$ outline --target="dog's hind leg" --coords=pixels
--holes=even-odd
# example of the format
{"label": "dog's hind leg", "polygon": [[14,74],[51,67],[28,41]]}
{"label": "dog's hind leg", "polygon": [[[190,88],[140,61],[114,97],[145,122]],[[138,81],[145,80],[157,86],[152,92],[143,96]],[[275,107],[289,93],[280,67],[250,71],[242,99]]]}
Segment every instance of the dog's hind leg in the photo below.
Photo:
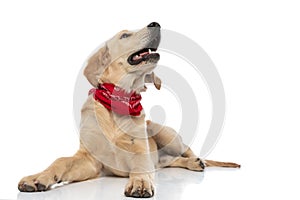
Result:
{"label": "dog's hind leg", "polygon": [[63,157],[56,160],[45,170],[43,172],[33,175],[25,177],[20,181],[18,185],[18,189],[22,192],[31,192],[44,191],[50,189],[51,185],[62,182],[72,182],[86,180],[92,178],[94,178],[98,176],[102,167],[102,164],[94,159],[85,149],[81,148],[73,157]]}
{"label": "dog's hind leg", "polygon": [[173,129],[169,127],[165,126],[149,121],[147,121],[147,130],[150,137],[151,135],[157,144],[159,151],[159,162],[158,167],[178,167],[196,171],[203,171],[205,166],[202,161],[202,160],[198,158],[188,146],[184,144],[179,134]]}
{"label": "dog's hind leg", "polygon": [[159,161],[159,167],[178,167],[196,171],[203,171],[205,167],[222,167],[239,168],[240,166],[239,164],[228,162],[222,162],[209,160],[205,160],[198,158],[188,146],[184,144],[179,134],[173,129],[169,127],[158,124],[148,120],[147,123],[147,130],[149,137],[153,137],[153,138],[157,144],[159,151],[160,156]]}
{"label": "dog's hind leg", "polygon": [[197,157],[192,150],[188,147],[187,146],[186,150],[182,155],[182,157],[192,158],[196,158]]}
{"label": "dog's hind leg", "polygon": [[[175,157],[182,156],[189,148],[188,146],[184,144],[179,134],[173,129],[167,126],[164,126],[157,123],[155,123],[149,120],[147,120],[147,130],[148,136],[153,138],[155,141],[157,145],[159,150],[165,152],[165,154],[170,155]],[[189,151],[188,154],[192,154]]]}
{"label": "dog's hind leg", "polygon": [[168,155],[162,155],[160,158],[158,167],[160,168],[171,167],[175,167],[188,169],[194,171],[203,171],[205,167],[205,166],[204,162],[200,159],[196,157],[182,157],[180,156],[176,157]]}

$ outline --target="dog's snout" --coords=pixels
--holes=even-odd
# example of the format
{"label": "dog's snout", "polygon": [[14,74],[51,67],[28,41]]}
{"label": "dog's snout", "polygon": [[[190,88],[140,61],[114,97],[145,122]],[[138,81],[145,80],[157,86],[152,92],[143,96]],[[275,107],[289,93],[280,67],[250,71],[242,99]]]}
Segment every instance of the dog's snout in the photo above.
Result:
{"label": "dog's snout", "polygon": [[161,27],[159,23],[155,22],[150,23],[147,27],[156,27],[160,28]]}

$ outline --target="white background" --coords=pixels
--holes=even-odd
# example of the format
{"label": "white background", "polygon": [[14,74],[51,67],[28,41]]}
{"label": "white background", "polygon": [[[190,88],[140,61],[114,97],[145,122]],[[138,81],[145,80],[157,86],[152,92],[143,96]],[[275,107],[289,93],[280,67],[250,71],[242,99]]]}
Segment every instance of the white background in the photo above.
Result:
{"label": "white background", "polygon": [[208,157],[212,159],[236,161],[243,165],[240,171],[210,171],[197,189],[200,195],[194,198],[188,190],[183,193],[187,199],[214,199],[225,198],[238,199],[269,198],[299,199],[299,148],[300,96],[299,88],[300,82],[300,36],[300,7],[298,1],[255,1],[156,1],[73,1],[31,1],[1,1],[0,6],[0,117],[1,121],[0,156],[1,160],[0,169],[0,198],[17,198],[17,183],[22,176],[37,172],[48,166],[56,157],[72,155],[78,147],[78,138],[74,124],[72,106],[74,85],[78,71],[87,57],[96,47],[121,29],[137,29],[146,25],[152,21],[157,21],[165,28],[184,34],[202,46],[216,65],[224,84],[227,103],[226,121],[222,135],[216,147]]}

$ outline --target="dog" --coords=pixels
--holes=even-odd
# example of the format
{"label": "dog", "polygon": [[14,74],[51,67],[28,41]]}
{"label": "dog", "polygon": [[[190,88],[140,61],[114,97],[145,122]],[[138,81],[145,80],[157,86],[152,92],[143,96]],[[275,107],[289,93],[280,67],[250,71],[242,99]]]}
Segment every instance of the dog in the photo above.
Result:
{"label": "dog", "polygon": [[157,168],[170,167],[178,167],[196,171],[203,171],[205,167],[215,166],[239,168],[239,164],[228,162],[220,162],[208,160],[203,160],[197,157],[188,146],[183,143],[181,138],[175,130],[169,127],[161,125],[145,119],[145,114],[140,103],[141,97],[140,93],[147,91],[145,83],[153,83],[158,90],[161,86],[161,80],[153,72],[161,56],[156,52],[161,39],[160,24],[153,22],[136,32],[123,30],[110,39],[88,59],[84,74],[89,82],[94,87],[89,92],[87,100],[83,106],[81,112],[80,139],[80,148],[74,156],[58,158],[46,169],[40,173],[22,178],[18,185],[18,189],[22,192],[33,192],[49,190],[53,184],[64,182],[78,182],[106,175],[114,175],[129,178],[124,194],[128,197],[141,197],[146,198],[154,196],[154,172]]}

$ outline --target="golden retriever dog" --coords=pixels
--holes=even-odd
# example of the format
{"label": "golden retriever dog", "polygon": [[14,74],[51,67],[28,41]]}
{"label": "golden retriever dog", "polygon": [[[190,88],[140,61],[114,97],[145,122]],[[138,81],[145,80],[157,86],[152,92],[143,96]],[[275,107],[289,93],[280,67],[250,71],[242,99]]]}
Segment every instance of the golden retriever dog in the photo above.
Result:
{"label": "golden retriever dog", "polygon": [[84,73],[87,79],[94,88],[90,91],[87,99],[81,110],[80,143],[80,148],[74,156],[58,158],[45,170],[36,174],[22,178],[18,185],[18,189],[23,192],[33,192],[50,190],[52,185],[62,182],[76,182],[95,178],[106,175],[114,175],[129,178],[124,194],[129,197],[152,197],[154,193],[154,171],[159,168],[166,167],[179,167],[197,171],[203,171],[205,167],[215,166],[236,168],[241,166],[234,163],[203,160],[197,157],[188,146],[183,143],[179,135],[172,128],[161,125],[145,119],[145,114],[140,103],[141,98],[140,93],[146,91],[145,83],[153,83],[158,90],[161,86],[161,80],[152,72],[156,66],[160,56],[156,51],[160,42],[160,24],[153,22],[136,32],[123,30],[107,41],[104,45],[89,58]]}

